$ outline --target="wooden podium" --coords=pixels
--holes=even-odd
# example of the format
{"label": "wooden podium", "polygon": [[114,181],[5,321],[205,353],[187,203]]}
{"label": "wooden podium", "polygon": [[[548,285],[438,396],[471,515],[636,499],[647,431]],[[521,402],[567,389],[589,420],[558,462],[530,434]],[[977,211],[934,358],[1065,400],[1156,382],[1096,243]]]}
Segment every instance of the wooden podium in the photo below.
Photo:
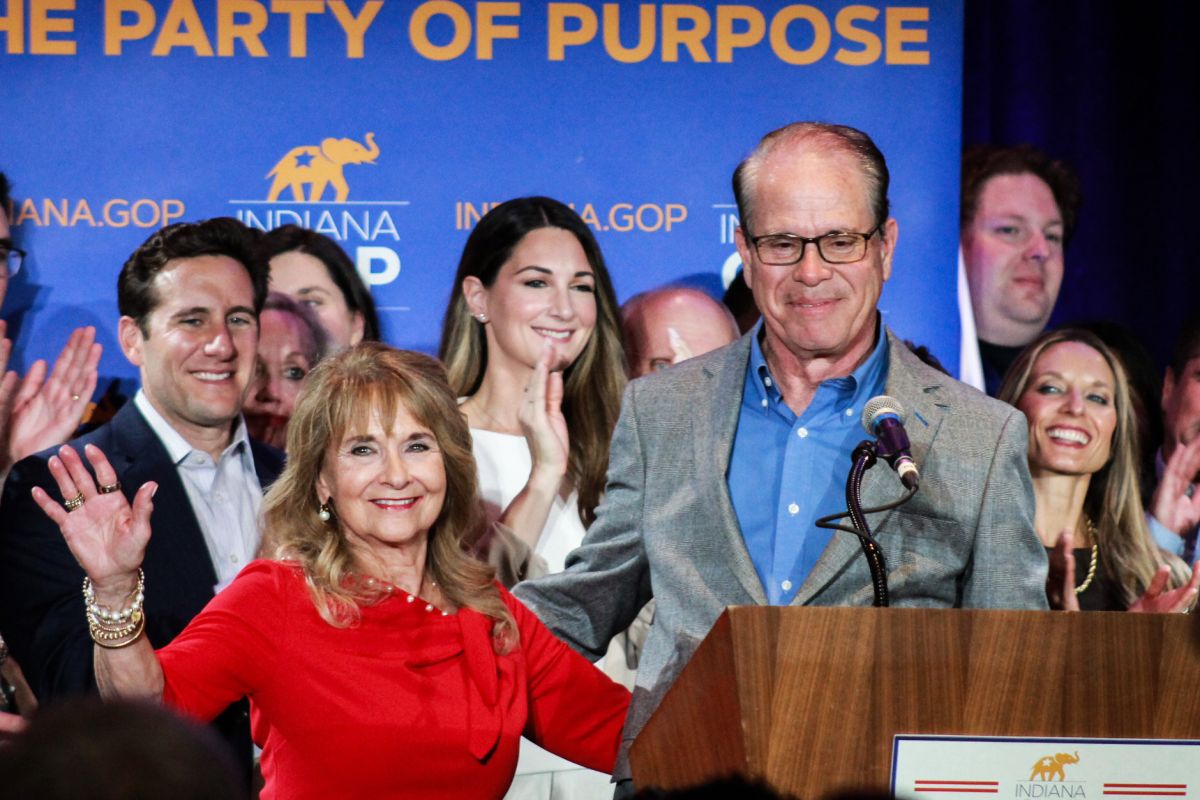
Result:
{"label": "wooden podium", "polygon": [[778,790],[812,800],[841,789],[888,789],[893,734],[915,734],[1200,739],[1200,616],[1087,612],[1083,613],[854,608],[731,607],[720,617],[631,747],[631,763],[635,786],[681,788],[733,773],[763,779]]}

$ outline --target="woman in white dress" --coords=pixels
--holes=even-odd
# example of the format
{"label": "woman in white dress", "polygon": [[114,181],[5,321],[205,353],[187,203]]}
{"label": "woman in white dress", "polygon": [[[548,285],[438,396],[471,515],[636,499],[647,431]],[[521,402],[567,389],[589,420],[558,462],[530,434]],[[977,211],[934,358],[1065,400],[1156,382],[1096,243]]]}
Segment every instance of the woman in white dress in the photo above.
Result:
{"label": "woman in white dress", "polygon": [[[546,571],[559,571],[592,522],[604,488],[609,443],[626,380],[617,302],[598,244],[587,225],[566,205],[546,197],[527,197],[501,203],[480,220],[465,244],[444,321],[440,353],[471,429],[481,493],[491,518],[512,534],[483,543],[482,551],[508,583]],[[589,772],[524,743],[510,798],[609,798],[612,790],[607,777]],[[623,653],[614,655],[610,676],[625,681]]]}

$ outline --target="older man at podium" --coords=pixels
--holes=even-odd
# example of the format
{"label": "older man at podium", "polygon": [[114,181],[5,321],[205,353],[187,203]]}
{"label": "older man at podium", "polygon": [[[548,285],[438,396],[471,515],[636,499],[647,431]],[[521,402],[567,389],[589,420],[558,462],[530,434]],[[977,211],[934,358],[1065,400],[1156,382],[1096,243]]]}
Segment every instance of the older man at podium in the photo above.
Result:
{"label": "older man at podium", "polygon": [[[1045,609],[1046,556],[1033,527],[1034,505],[1026,461],[1027,427],[1020,413],[922,364],[881,322],[876,303],[891,270],[899,225],[888,215],[888,169],[871,137],[850,127],[798,122],[766,136],[733,174],[741,226],[736,233],[737,248],[762,321],[738,342],[629,384],[613,440],[606,495],[583,545],[568,558],[566,571],[517,586],[516,594],[573,648],[596,659],[652,596],[658,607],[642,656],[616,779],[630,779],[627,749],[721,611],[728,605],[871,605],[875,593],[857,537],[816,526],[818,518],[845,510],[844,487],[854,446],[865,437],[858,420],[868,399],[885,393],[905,406],[911,451],[921,473],[920,490],[906,506],[869,517],[887,564],[891,606]],[[867,473],[861,494],[866,507],[881,506],[905,493],[898,475],[882,465]]]}

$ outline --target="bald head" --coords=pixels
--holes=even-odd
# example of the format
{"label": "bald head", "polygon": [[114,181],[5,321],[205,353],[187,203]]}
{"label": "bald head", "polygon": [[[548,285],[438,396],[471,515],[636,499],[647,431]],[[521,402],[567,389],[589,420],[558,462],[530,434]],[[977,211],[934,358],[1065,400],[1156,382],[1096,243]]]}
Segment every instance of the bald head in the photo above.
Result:
{"label": "bald head", "polygon": [[622,328],[631,377],[639,377],[691,357],[703,354],[736,340],[739,334],[734,318],[727,308],[700,290],[683,287],[667,287],[635,295],[622,306]]}

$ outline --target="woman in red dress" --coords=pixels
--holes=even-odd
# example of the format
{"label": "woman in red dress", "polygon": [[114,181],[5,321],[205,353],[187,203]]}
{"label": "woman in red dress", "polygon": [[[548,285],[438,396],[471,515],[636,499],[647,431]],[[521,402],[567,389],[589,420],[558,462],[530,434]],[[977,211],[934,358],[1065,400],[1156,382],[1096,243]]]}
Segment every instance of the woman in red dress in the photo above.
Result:
{"label": "woman in red dress", "polygon": [[552,636],[535,617],[493,580],[491,569],[464,556],[463,541],[478,533],[481,520],[469,431],[440,365],[429,357],[368,342],[322,362],[310,375],[288,429],[288,466],[264,503],[265,536],[274,558],[253,562],[169,645],[156,652],[144,637],[139,567],[148,537],[154,483],[143,485],[130,506],[114,488],[116,475],[100,450],[87,448],[95,480],[75,452],[65,446],[50,467],[64,496],[73,499],[70,512],[35,488],[37,502],[58,525],[87,575],[88,622],[95,643],[97,681],[104,696],[151,696],[198,718],[210,718],[243,694],[251,700],[253,734],[262,751],[263,798],[340,797],[500,798],[511,781],[522,731],[551,750],[591,768],[611,771],[630,694]]}

